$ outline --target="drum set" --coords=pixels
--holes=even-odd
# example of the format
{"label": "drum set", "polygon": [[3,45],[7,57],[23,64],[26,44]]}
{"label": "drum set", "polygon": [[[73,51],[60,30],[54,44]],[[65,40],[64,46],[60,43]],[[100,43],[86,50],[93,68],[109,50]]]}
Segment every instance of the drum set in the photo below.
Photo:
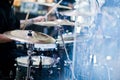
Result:
{"label": "drum set", "polygon": [[[67,58],[68,63],[66,64],[71,64],[71,59],[69,57],[68,52],[66,48],[66,44],[73,43],[74,39],[74,35],[71,33],[70,35],[69,33],[65,34],[62,33],[62,26],[64,25],[73,26],[75,25],[74,22],[70,22],[69,20],[56,19],[58,20],[53,21],[49,21],[33,23],[36,25],[46,26],[49,27],[53,26],[57,26],[59,35],[57,39],[55,39],[52,37],[46,34],[40,32],[29,30],[15,30],[9,31],[4,33],[5,36],[13,40],[21,42],[26,43],[27,49],[27,56],[23,56],[16,58],[17,64],[18,68],[17,66],[16,80],[41,80],[36,78],[37,75],[41,73],[37,72],[40,71],[44,68],[45,70],[47,67],[47,73],[48,71],[50,75],[51,74],[54,72],[50,69],[57,66],[57,70],[61,69],[60,68],[58,64],[60,63],[60,60],[61,58],[58,50],[59,46],[57,45],[62,45],[63,49],[64,49],[65,53],[63,56],[65,55]],[[26,70],[21,73],[21,68]],[[37,74],[35,77],[34,74]],[[60,5],[57,7],[61,7]],[[63,5],[62,8],[64,8]],[[64,14],[63,12],[62,14]]]}
{"label": "drum set", "polygon": [[[54,71],[49,69],[56,67],[58,69],[60,69],[57,64],[59,64],[60,58],[59,54],[58,53],[58,46],[59,44],[63,46],[64,46],[63,50],[65,47],[66,46],[62,44],[63,39],[66,43],[70,43],[68,42],[71,41],[73,42],[73,36],[71,37],[69,36],[65,37],[67,36],[63,34],[61,39],[61,36],[58,37],[58,39],[54,39],[54,38],[48,35],[43,33],[30,30],[14,30],[6,32],[5,31],[4,35],[9,38],[14,40],[17,41],[21,42],[26,43],[27,51],[27,56],[23,56],[16,58],[17,64],[16,80],[37,80],[37,78],[36,78],[38,74],[40,72],[36,73],[38,70],[35,69],[43,70],[41,69],[47,69],[47,72],[50,74],[54,73],[52,72]],[[47,23],[43,22],[44,26],[45,25],[48,25],[49,23],[49,22]],[[51,25],[55,22],[51,23],[50,22]],[[42,22],[40,23],[38,24],[42,24]],[[65,49],[66,51],[68,50],[66,49]],[[33,74],[37,74],[37,75],[35,75]]]}
{"label": "drum set", "polygon": [[[26,43],[27,49],[27,55],[29,56],[23,56],[16,58],[18,68],[17,66],[18,71],[17,69],[17,75],[16,79],[19,80],[24,80],[24,79],[29,80],[33,80],[33,79],[37,80],[38,79],[34,79],[37,78],[32,75],[33,74],[33,70],[38,69],[40,69],[47,68],[48,70],[53,67],[56,67],[59,62],[60,58],[57,50],[58,47],[57,46],[59,43],[62,44],[60,40],[60,38],[56,40],[57,39],[52,38],[52,37],[40,32],[36,32],[31,30],[14,30],[6,32],[5,31],[4,35],[9,38],[17,41],[24,42]],[[20,70],[23,71],[23,70],[20,69],[24,69],[22,68],[26,68],[27,70],[27,73],[26,72],[20,72]],[[24,73],[24,75],[24,76],[19,74],[21,74],[23,74]],[[50,74],[52,73],[50,72],[49,72]],[[25,74],[25,73],[26,73],[26,77]],[[26,71],[25,69],[24,71],[25,71]]]}

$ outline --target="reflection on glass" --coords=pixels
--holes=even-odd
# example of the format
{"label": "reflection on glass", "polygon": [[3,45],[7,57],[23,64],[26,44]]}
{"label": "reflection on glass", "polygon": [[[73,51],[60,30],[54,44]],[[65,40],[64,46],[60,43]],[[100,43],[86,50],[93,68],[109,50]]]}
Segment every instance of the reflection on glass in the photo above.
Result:
{"label": "reflection on glass", "polygon": [[[120,36],[119,38],[120,30],[120,2],[117,0],[76,0],[76,4],[75,7],[77,12],[81,14],[77,16],[76,15],[75,30],[74,48],[73,53],[73,60],[74,72],[76,80],[120,80],[120,78],[118,73],[120,73]],[[114,4],[111,4],[112,3]]]}

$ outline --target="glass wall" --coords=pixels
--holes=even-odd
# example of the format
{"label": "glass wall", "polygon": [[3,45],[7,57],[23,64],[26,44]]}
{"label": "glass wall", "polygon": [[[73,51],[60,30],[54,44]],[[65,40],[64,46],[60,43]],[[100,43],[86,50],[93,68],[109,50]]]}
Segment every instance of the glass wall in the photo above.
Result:
{"label": "glass wall", "polygon": [[75,78],[73,77],[75,80],[120,80],[120,39],[119,34],[120,36],[120,1],[118,0],[76,0],[75,8],[78,13],[76,16],[75,23],[75,35],[73,55],[73,67]]}

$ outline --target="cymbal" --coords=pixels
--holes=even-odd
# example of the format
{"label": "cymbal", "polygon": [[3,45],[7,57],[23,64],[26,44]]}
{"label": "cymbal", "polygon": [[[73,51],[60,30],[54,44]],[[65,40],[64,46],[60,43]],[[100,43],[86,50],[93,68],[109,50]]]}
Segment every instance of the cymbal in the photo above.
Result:
{"label": "cymbal", "polygon": [[52,26],[63,25],[74,26],[75,25],[74,22],[71,22],[67,20],[63,20],[59,19],[58,20],[52,21],[39,22],[33,23],[37,25],[38,25],[51,27]]}
{"label": "cymbal", "polygon": [[[52,7],[58,3],[44,3],[46,2],[42,3],[38,2],[39,5],[47,6]],[[71,9],[73,9],[71,7],[60,5],[58,5],[58,8]]]}
{"label": "cymbal", "polygon": [[62,15],[71,16],[90,16],[95,15],[91,12],[86,12],[82,11],[70,10],[66,10],[68,11],[64,11],[58,12]]}
{"label": "cymbal", "polygon": [[44,22],[38,22],[34,23],[35,25],[48,26],[48,27],[55,26],[58,24],[53,21],[46,21]]}
{"label": "cymbal", "polygon": [[36,32],[31,30],[12,30],[14,31],[9,31],[4,33],[3,35],[4,35],[9,38],[14,40],[28,43],[38,43],[42,44],[55,43],[55,39],[47,35],[40,32]]}

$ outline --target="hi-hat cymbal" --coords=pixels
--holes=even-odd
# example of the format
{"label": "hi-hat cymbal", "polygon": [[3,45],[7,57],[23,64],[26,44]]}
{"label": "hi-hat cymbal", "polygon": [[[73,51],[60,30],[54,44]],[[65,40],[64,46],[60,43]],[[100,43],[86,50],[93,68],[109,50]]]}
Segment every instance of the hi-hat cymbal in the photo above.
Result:
{"label": "hi-hat cymbal", "polygon": [[38,25],[51,27],[52,26],[64,25],[73,26],[75,25],[74,22],[71,22],[67,20],[63,20],[59,19],[58,20],[52,21],[39,22],[33,23],[37,25]]}
{"label": "hi-hat cymbal", "polygon": [[47,35],[40,32],[37,32],[29,30],[12,30],[14,31],[9,31],[4,33],[5,36],[11,39],[22,42],[31,43],[38,43],[42,44],[55,43],[55,39]]}
{"label": "hi-hat cymbal", "polygon": [[[52,7],[58,3],[42,3],[38,2],[38,4],[46,6]],[[60,5],[58,5],[58,8],[69,9],[73,9],[71,7]]]}

